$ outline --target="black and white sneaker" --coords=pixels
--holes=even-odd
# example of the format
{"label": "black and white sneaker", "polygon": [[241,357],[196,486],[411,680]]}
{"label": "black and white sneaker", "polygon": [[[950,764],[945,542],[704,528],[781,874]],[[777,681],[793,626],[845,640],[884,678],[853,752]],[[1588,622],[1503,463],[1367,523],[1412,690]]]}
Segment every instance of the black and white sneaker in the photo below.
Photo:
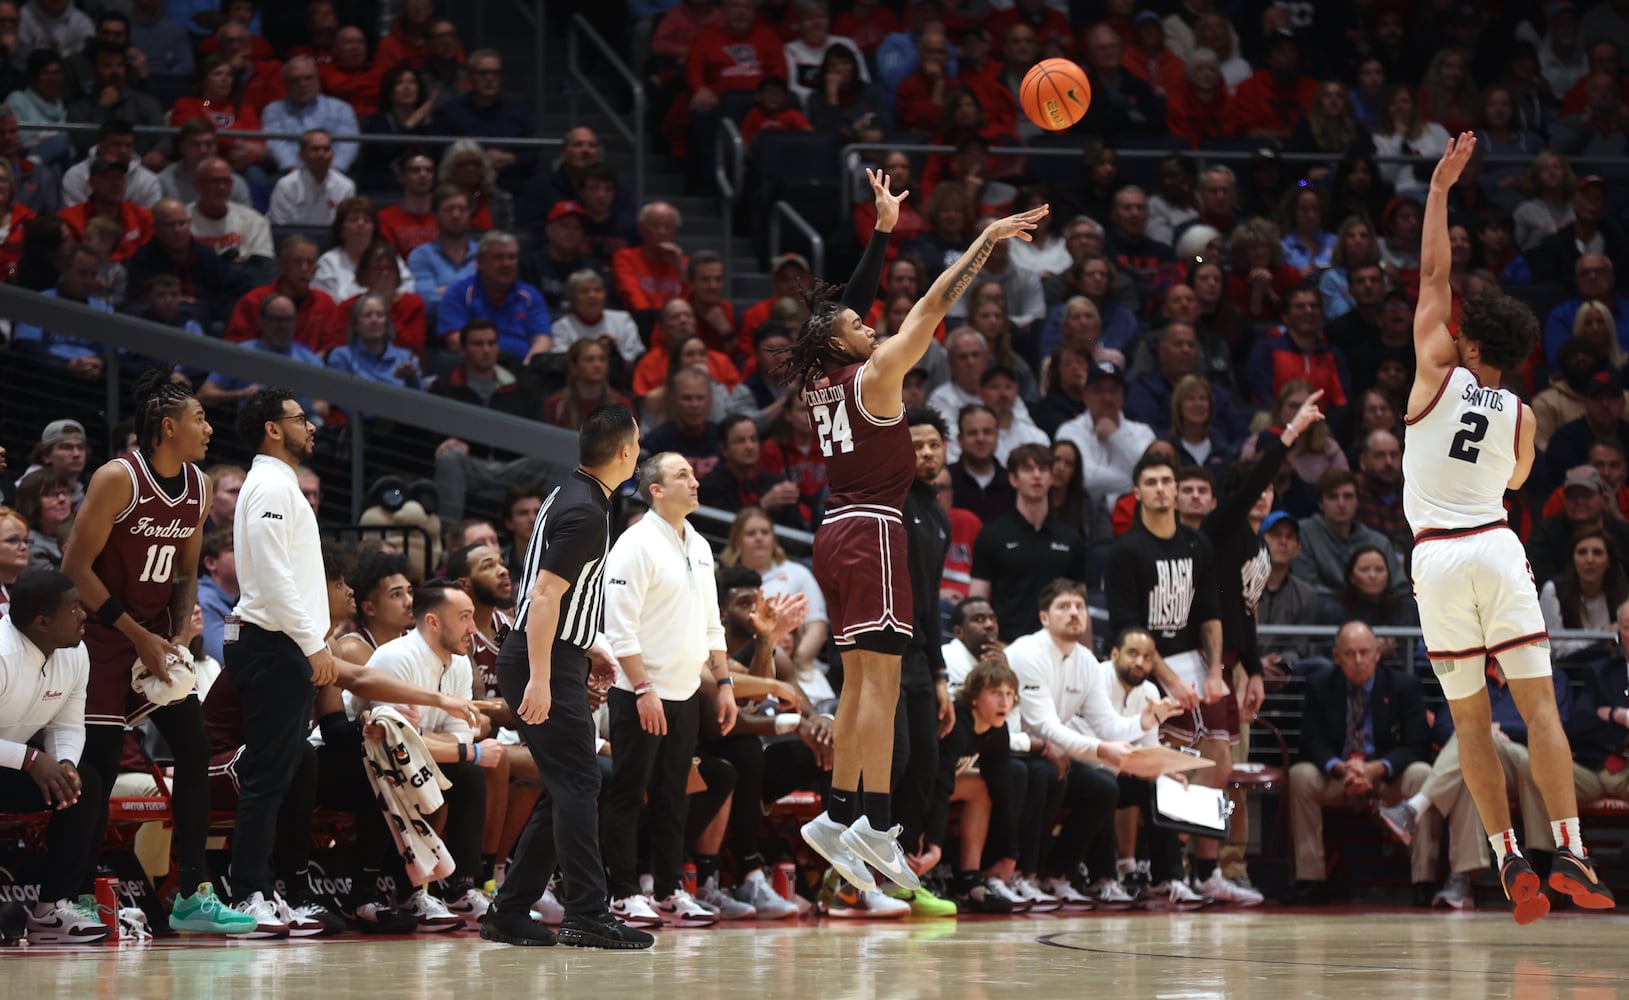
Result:
{"label": "black and white sneaker", "polygon": [[654,936],[642,930],[627,926],[607,912],[594,915],[566,915],[557,936],[558,944],[571,947],[594,948],[617,950],[638,950],[651,948],[655,941]]}
{"label": "black and white sneaker", "polygon": [[92,944],[104,941],[111,929],[98,918],[94,909],[85,909],[77,900],[61,899],[30,912],[26,920],[28,942],[36,944]]}
{"label": "black and white sneaker", "polygon": [[350,911],[346,914],[362,933],[384,934],[411,934],[417,930],[417,918],[398,909],[381,893],[375,892],[369,895],[352,897]]}
{"label": "black and white sneaker", "polygon": [[[277,897],[283,904],[289,923],[290,937],[327,936],[342,933],[346,930],[346,923],[343,917],[329,908],[314,895],[296,892],[286,900]],[[302,928],[304,932],[298,931],[297,927]]]}

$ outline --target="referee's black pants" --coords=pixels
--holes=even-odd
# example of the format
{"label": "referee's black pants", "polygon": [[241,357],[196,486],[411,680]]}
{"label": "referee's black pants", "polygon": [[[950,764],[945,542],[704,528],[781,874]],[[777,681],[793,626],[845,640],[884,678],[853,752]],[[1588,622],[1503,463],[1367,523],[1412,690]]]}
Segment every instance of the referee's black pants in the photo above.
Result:
{"label": "referee's black pants", "polygon": [[563,905],[567,915],[595,915],[607,912],[606,882],[598,842],[598,797],[602,778],[596,752],[597,733],[586,695],[589,664],[585,652],[568,643],[555,642],[552,649],[549,718],[539,726],[519,719],[519,706],[531,674],[525,630],[516,628],[508,633],[497,659],[497,672],[504,699],[515,713],[517,730],[538,765],[544,791],[519,839],[504,884],[493,902],[496,913],[523,915],[541,897],[557,864],[565,878]]}
{"label": "referee's black pants", "polygon": [[281,806],[300,765],[311,722],[316,692],[309,662],[289,636],[243,623],[238,640],[224,645],[226,678],[243,698],[244,751],[237,765],[240,791],[233,837],[230,883],[234,900],[242,900],[258,890],[269,899],[275,890],[272,857]]}
{"label": "referee's black pants", "polygon": [[649,831],[654,899],[665,899],[681,885],[688,803],[687,786],[697,742],[702,697],[699,691],[683,701],[661,700],[667,724],[666,736],[652,735],[641,727],[635,694],[616,688],[608,693],[613,774],[605,789],[601,831],[612,899],[639,894],[638,837],[642,807]]}

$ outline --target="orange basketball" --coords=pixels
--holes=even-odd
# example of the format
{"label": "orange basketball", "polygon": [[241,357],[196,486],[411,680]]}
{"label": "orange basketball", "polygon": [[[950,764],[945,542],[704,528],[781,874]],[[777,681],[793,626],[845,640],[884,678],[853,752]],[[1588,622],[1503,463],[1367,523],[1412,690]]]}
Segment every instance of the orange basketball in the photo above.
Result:
{"label": "orange basketball", "polygon": [[1038,63],[1028,71],[1020,87],[1020,104],[1026,116],[1039,127],[1051,131],[1064,130],[1077,123],[1087,113],[1091,100],[1091,86],[1083,69],[1072,61],[1062,58],[1049,58]]}

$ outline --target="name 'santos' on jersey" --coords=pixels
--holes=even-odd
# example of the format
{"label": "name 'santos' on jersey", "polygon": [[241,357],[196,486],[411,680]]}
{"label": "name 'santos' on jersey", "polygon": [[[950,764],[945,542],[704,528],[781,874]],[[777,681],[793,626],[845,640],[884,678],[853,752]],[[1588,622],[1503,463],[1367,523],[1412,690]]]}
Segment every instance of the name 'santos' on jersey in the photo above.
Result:
{"label": "name 'santos' on jersey", "polygon": [[1406,420],[1406,444],[1403,455],[1404,511],[1413,531],[1471,528],[1505,520],[1503,497],[1516,468],[1523,408],[1520,398],[1508,390],[1479,385],[1471,371],[1457,366],[1450,371],[1430,404],[1419,414]]}

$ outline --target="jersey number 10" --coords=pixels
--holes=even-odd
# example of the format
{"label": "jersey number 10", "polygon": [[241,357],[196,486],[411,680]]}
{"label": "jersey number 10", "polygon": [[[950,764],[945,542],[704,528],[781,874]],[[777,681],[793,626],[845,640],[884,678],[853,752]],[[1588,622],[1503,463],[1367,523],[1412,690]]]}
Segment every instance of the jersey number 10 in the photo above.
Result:
{"label": "jersey number 10", "polygon": [[166,583],[170,580],[173,570],[173,564],[176,551],[176,545],[155,545],[148,547],[145,563],[138,582]]}
{"label": "jersey number 10", "polygon": [[834,408],[823,404],[812,408],[816,431],[823,456],[832,457],[834,444],[841,453],[851,453],[855,447],[845,405],[838,405]]}

